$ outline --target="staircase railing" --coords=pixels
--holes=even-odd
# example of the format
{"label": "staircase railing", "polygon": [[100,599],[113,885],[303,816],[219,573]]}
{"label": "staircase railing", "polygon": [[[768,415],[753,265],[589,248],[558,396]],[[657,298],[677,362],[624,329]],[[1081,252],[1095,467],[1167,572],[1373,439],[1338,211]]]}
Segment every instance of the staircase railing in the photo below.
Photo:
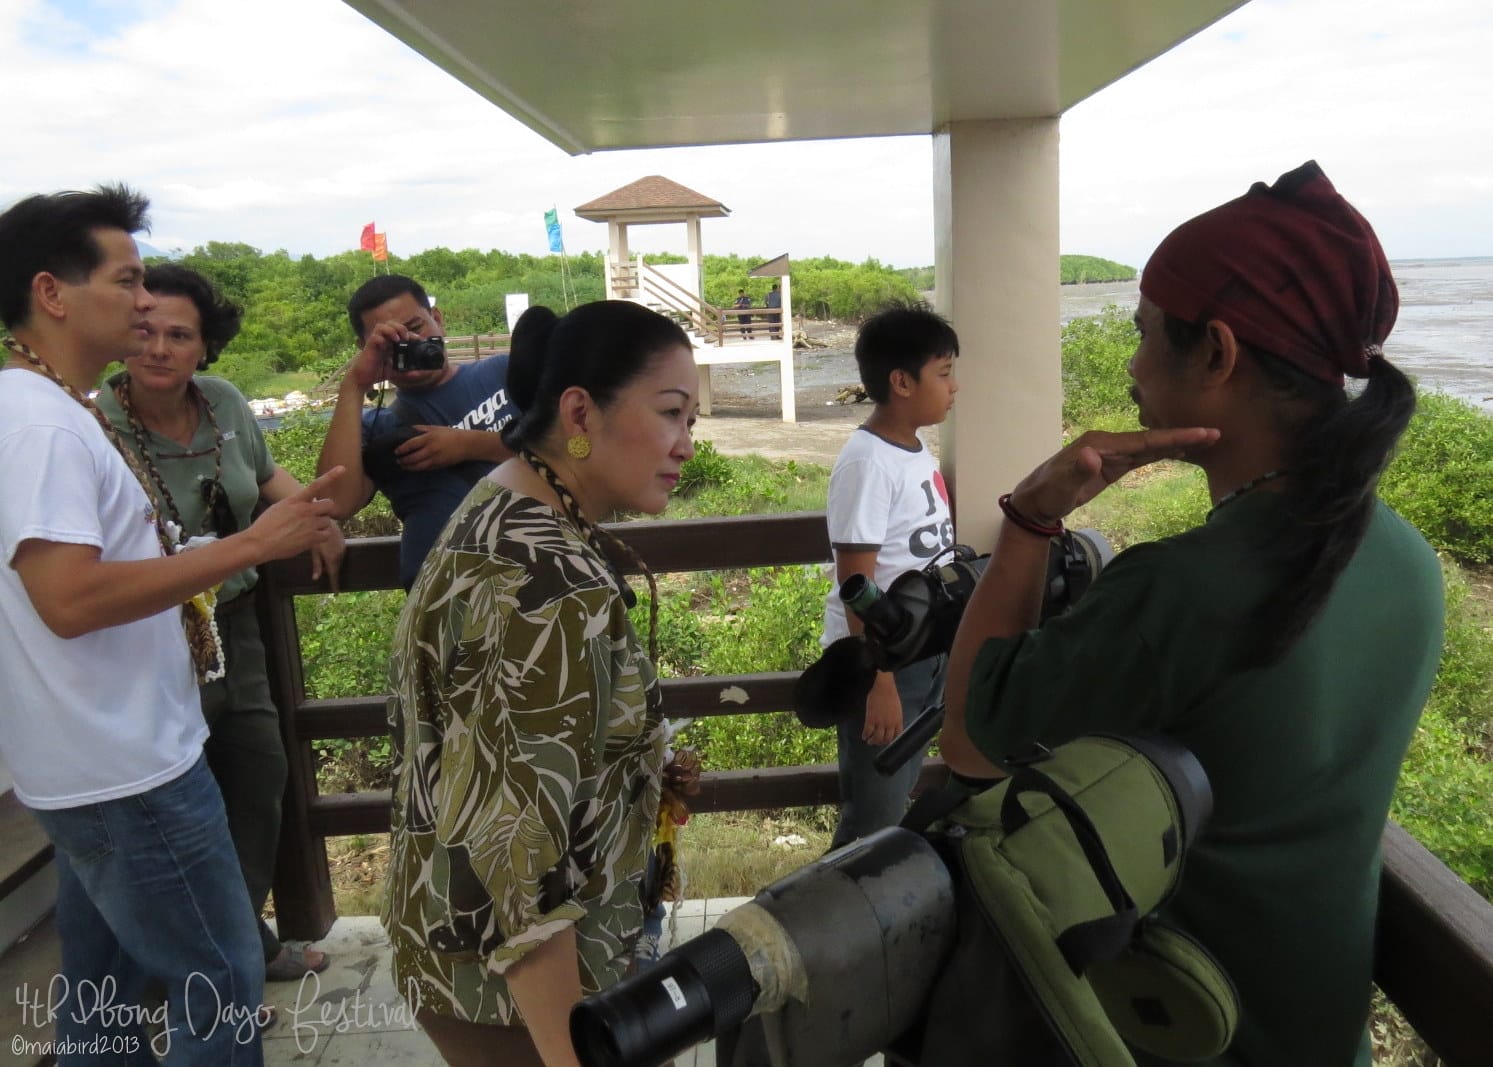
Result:
{"label": "staircase railing", "polygon": [[637,288],[643,300],[656,303],[681,320],[682,325],[719,347],[725,342],[725,317],[721,309],[717,308],[647,263],[639,256],[636,262]]}

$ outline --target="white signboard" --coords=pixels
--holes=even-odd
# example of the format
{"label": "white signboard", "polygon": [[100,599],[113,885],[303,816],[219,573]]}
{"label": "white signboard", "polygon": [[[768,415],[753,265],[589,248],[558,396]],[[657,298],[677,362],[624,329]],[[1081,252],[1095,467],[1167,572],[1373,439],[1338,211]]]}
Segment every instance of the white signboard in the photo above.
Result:
{"label": "white signboard", "polygon": [[505,295],[505,312],[508,331],[512,331],[518,319],[529,306],[529,297],[527,293],[515,293]]}

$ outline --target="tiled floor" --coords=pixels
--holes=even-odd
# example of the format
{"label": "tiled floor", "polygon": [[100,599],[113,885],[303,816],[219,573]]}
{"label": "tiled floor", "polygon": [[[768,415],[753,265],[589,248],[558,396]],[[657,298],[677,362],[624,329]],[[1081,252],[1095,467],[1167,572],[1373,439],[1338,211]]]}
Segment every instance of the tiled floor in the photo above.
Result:
{"label": "tiled floor", "polygon": [[[442,1061],[424,1034],[414,1027],[406,1001],[396,993],[390,969],[389,946],[376,917],[340,917],[327,936],[316,944],[330,953],[333,962],[322,974],[309,976],[301,983],[276,983],[266,986],[266,1000],[277,1008],[277,1021],[265,1034],[265,1061],[268,1067],[292,1064],[315,1064],[321,1067],[440,1067]],[[718,917],[748,898],[720,898],[685,902],[678,909],[671,932],[666,924],[664,947],[695,936],[712,926]],[[706,1044],[675,1059],[676,1067],[714,1067],[713,1046]]]}

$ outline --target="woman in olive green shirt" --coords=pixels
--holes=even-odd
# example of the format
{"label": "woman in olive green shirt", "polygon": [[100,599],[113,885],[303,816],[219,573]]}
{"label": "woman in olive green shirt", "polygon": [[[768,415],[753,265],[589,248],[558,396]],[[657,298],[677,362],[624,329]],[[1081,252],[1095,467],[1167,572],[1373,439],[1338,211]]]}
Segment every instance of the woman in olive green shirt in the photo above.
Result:
{"label": "woman in olive green shirt", "polygon": [[[157,302],[146,316],[150,337],[142,354],[125,361],[126,369],[108,379],[96,402],[142,462],[153,498],[185,540],[201,536],[225,536],[248,527],[255,508],[297,492],[301,483],[272,460],[258,423],[241,393],[228,380],[203,374],[238,332],[243,309],[225,298],[204,276],[177,264],[148,267],[144,283]],[[223,648],[226,675],[201,686],[203,712],[211,732],[204,751],[224,797],[228,820],[257,919],[273,882],[287,769],[277,710],[269,691],[264,650],[250,594],[258,578],[252,567],[227,580],[218,590],[215,621]],[[281,942],[262,919],[258,919],[268,980],[294,980],[328,965],[321,951]],[[312,553],[313,578],[326,574],[333,590],[345,546],[340,534]]]}

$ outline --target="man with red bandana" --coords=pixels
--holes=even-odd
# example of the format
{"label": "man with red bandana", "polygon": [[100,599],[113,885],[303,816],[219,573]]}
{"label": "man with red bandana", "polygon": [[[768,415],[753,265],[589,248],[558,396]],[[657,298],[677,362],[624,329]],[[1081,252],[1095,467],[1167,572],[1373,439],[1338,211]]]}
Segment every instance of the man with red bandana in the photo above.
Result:
{"label": "man with red bandana", "polygon": [[[1129,367],[1143,431],[1085,434],[1034,470],[1000,500],[1004,518],[989,566],[968,606],[950,657],[942,751],[956,772],[989,776],[1010,755],[1095,732],[1169,735],[1195,752],[1211,779],[1216,807],[1162,916],[1210,948],[1236,984],[1241,1006],[1238,1032],[1219,1065],[1369,1065],[1367,1029],[1382,831],[1399,768],[1437,668],[1444,609],[1438,561],[1420,535],[1376,498],[1377,480],[1414,409],[1414,388],[1382,353],[1398,307],[1397,289],[1374,231],[1312,162],[1180,226],[1164,240],[1143,271],[1136,321],[1141,340]],[[1071,611],[1037,628],[1050,530],[1126,472],[1160,458],[1179,458],[1203,469],[1214,505],[1203,526],[1120,554]],[[1344,391],[1344,376],[1364,379],[1362,390]]]}

